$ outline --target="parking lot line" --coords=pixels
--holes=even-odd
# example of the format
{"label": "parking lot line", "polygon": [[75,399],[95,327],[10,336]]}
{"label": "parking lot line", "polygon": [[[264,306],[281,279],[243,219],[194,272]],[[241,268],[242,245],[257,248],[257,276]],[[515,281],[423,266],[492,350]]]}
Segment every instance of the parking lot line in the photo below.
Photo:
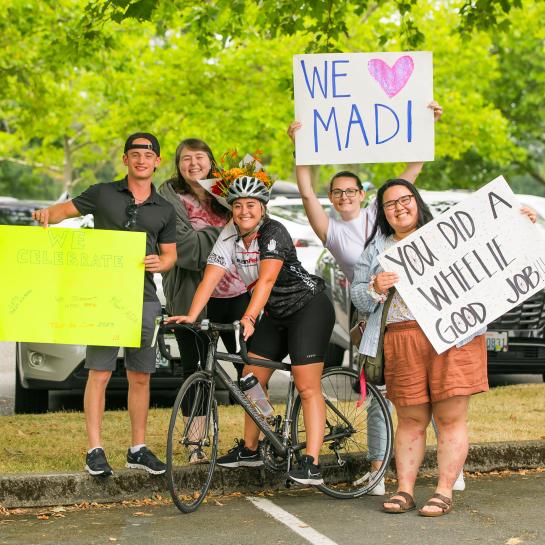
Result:
{"label": "parking lot line", "polygon": [[314,545],[337,545],[334,541],[315,530],[298,518],[279,507],[269,500],[257,497],[246,497],[256,507],[280,522],[299,535]]}

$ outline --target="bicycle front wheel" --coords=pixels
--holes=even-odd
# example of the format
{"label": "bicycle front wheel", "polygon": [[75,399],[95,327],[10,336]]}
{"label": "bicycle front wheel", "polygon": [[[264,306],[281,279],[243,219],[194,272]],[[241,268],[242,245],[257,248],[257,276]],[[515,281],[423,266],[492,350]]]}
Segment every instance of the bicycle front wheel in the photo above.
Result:
{"label": "bicycle front wheel", "polygon": [[218,435],[218,416],[217,405],[214,395],[214,382],[206,373],[198,372],[189,377],[183,384],[174,403],[169,425],[167,445],[167,484],[174,503],[183,513],[189,513],[197,509],[204,499],[210,487],[217,457]]}
{"label": "bicycle front wheel", "polygon": [[[337,367],[326,369],[321,378],[322,391],[326,406],[326,421],[324,441],[320,454],[321,473],[325,483],[317,487],[323,492],[333,497],[342,499],[358,497],[372,490],[383,477],[391,458],[393,447],[393,427],[389,409],[383,396],[373,385],[367,384],[367,393],[365,401],[359,408],[356,404],[360,398],[358,373],[350,369]],[[292,438],[293,444],[303,446],[306,435],[300,396],[297,396],[293,407]],[[376,460],[381,459],[380,468],[375,471],[371,466],[370,457]],[[295,452],[299,459],[302,454],[302,449]]]}

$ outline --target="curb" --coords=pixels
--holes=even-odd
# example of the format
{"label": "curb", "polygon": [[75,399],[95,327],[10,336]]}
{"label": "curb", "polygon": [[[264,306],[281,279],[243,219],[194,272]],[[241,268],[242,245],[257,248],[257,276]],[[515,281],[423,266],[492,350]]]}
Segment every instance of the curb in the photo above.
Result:
{"label": "curb", "polygon": [[[149,498],[156,494],[168,496],[165,476],[151,476],[144,472],[124,469],[115,472],[113,476],[108,478],[95,478],[83,473],[21,474],[0,476],[0,505],[6,508],[51,506],[56,505],[70,505],[85,502],[107,503],[133,499]],[[532,469],[545,466],[545,441],[526,441],[509,443],[487,443],[470,445],[468,456],[464,468],[470,472],[487,472],[497,470],[505,470]],[[254,492],[266,489],[276,489],[283,488],[285,483],[285,475],[262,470],[249,470],[245,468],[237,470],[225,470],[217,467],[210,490],[218,494]],[[420,472],[436,472],[436,462],[435,447],[428,447]]]}

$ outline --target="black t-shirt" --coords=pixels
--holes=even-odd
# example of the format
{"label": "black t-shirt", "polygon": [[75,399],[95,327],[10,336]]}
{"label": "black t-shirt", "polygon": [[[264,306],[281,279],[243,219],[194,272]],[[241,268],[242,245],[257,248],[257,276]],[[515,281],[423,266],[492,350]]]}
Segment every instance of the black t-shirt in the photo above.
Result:
{"label": "black t-shirt", "polygon": [[267,217],[258,232],[257,240],[260,260],[269,259],[281,259],[283,264],[265,308],[273,317],[284,318],[291,315],[302,307],[318,293],[324,290],[324,280],[307,272],[302,266],[297,257],[296,251],[291,237],[285,226],[278,222]]}
{"label": "black t-shirt", "polygon": [[[74,205],[82,215],[93,214],[95,229],[146,232],[146,255],[158,253],[157,244],[176,243],[176,221],[174,207],[160,196],[152,184],[150,197],[138,207],[135,217],[135,222],[131,229],[124,228],[129,218],[127,208],[133,201],[133,194],[129,191],[127,178],[109,183],[99,183],[91,186],[72,201]],[[156,289],[152,273],[146,272],[144,286],[144,301],[157,301]]]}

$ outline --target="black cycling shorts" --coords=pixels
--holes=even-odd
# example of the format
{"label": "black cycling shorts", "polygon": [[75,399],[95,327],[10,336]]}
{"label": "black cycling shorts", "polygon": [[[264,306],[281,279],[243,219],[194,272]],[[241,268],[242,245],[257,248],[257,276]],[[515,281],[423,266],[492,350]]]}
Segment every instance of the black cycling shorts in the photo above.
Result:
{"label": "black cycling shorts", "polygon": [[287,318],[280,319],[264,314],[259,322],[253,335],[250,339],[249,350],[259,356],[276,361],[281,361],[289,354],[292,365],[302,365],[323,362],[335,321],[334,309],[327,295],[322,291],[311,299],[306,305]]}

